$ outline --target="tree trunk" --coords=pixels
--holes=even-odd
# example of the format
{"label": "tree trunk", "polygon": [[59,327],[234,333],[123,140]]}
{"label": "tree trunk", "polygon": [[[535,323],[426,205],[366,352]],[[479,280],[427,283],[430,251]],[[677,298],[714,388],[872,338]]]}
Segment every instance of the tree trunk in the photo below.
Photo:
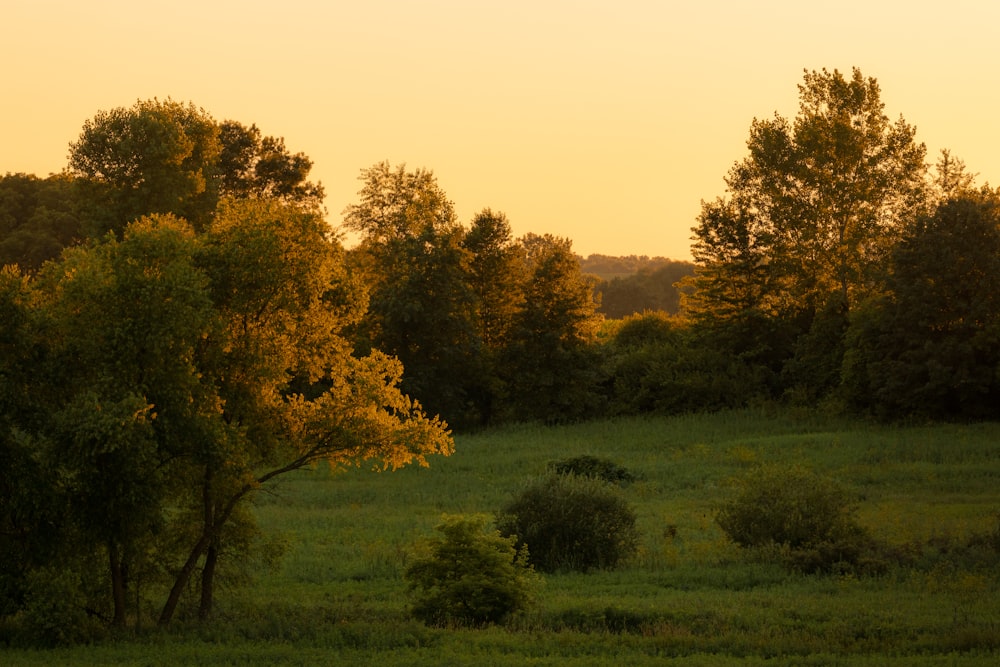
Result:
{"label": "tree trunk", "polygon": [[[171,620],[184,589],[189,581],[201,556],[210,550],[216,539],[216,524],[214,518],[214,505],[211,498],[213,472],[211,466],[206,466],[202,486],[203,518],[203,527],[201,536],[192,549],[185,563],[179,572],[162,611],[158,622],[160,626],[167,626]],[[203,588],[201,604],[199,611],[200,618],[205,612],[206,594]],[[206,565],[206,571],[214,570],[214,562]],[[208,594],[209,606],[211,598],[211,590]],[[204,585],[205,574],[202,576]],[[211,583],[211,573],[208,578]]]}
{"label": "tree trunk", "polygon": [[190,579],[200,558],[212,541],[212,535],[208,532],[203,532],[197,543],[193,547],[185,563],[179,571],[159,617],[158,624],[162,627],[167,626],[171,621],[182,594]]}
{"label": "tree trunk", "polygon": [[126,586],[124,569],[118,548],[114,544],[109,544],[108,549],[114,611],[112,626],[118,628],[124,628],[126,621]]}
{"label": "tree trunk", "polygon": [[213,604],[214,584],[214,576],[218,559],[218,545],[217,541],[213,541],[208,548],[206,552],[205,562],[203,568],[201,582],[201,598],[199,610],[199,619],[204,620],[208,618],[211,614]]}
{"label": "tree trunk", "polygon": [[[219,533],[232,514],[239,502],[256,488],[273,478],[290,471],[299,469],[313,459],[313,450],[284,466],[273,470],[257,478],[254,483],[246,485],[215,512],[208,511],[207,516],[212,516],[212,520],[205,523],[200,537],[191,550],[188,557],[177,576],[162,610],[158,622],[161,627],[169,625],[181,597],[201,557],[218,538]],[[210,480],[210,474],[206,472],[206,480]]]}
{"label": "tree trunk", "polygon": [[[246,495],[252,487],[248,486],[232,497],[220,511],[214,514],[214,520],[210,523],[205,523],[200,538],[193,547],[188,557],[177,576],[162,610],[158,623],[162,627],[167,626],[171,621],[182,594],[193,574],[198,562],[202,555],[206,554],[217,540],[222,527],[229,519],[238,502]],[[214,570],[214,563],[210,568]]]}

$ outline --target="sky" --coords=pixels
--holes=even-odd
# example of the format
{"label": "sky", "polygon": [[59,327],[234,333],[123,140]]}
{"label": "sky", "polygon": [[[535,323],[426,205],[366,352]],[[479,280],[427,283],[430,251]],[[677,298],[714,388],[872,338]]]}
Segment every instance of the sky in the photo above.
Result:
{"label": "sky", "polygon": [[878,80],[886,113],[914,125],[931,161],[946,147],[983,181],[1000,185],[1000,3],[994,0],[906,1],[698,0],[282,0],[153,0],[3,0],[0,11],[0,172],[45,175],[65,169],[69,146],[96,113],[154,98],[194,103],[215,118],[257,125],[264,134],[283,137],[290,152],[305,152],[314,162],[312,177],[324,184],[329,223],[339,226],[344,208],[356,201],[361,170],[383,161],[432,170],[465,224],[486,207],[506,214],[515,235],[547,233],[571,239],[577,254],[644,255],[689,260],[691,231],[702,204],[725,194],[724,176],[744,156],[753,118],[795,117],[803,70],[838,70],[849,75],[853,67]]}

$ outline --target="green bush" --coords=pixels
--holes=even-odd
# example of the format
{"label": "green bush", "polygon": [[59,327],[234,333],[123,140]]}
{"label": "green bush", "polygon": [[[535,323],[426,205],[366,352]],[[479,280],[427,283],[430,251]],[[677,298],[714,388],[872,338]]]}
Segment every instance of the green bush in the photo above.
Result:
{"label": "green bush", "polygon": [[412,563],[406,570],[404,575],[415,601],[411,610],[414,617],[430,625],[482,626],[502,622],[514,613],[524,610],[532,600],[537,579],[529,564],[526,550],[515,548],[515,538],[501,536],[497,530],[487,530],[485,517],[447,517],[437,528],[441,536],[430,539],[429,552]]}
{"label": "green bush", "polygon": [[589,455],[582,455],[571,458],[553,462],[547,466],[550,472],[560,475],[573,475],[596,478],[612,484],[623,484],[635,481],[635,476],[625,468],[610,460]]}
{"label": "green bush", "polygon": [[713,340],[699,340],[692,331],[681,331],[672,340],[639,345],[609,345],[604,365],[605,383],[609,415],[662,414],[681,414],[742,407],[753,401],[773,394],[773,371],[763,363],[758,363],[744,355],[726,351],[727,342]]}
{"label": "green bush", "polygon": [[86,600],[77,574],[71,571],[46,568],[31,572],[27,577],[25,609],[15,618],[19,623],[19,644],[46,647],[64,646],[87,642],[99,636],[101,628],[97,621],[89,616],[86,610]]}
{"label": "green bush", "polygon": [[731,540],[742,547],[775,554],[787,567],[806,572],[830,571],[837,569],[855,569],[869,560],[875,550],[874,542],[856,520],[855,509],[847,492],[833,480],[797,466],[787,467],[762,467],[751,472],[740,481],[740,490],[736,496],[722,505],[716,516],[717,523]]}
{"label": "green bush", "polygon": [[597,478],[572,475],[548,475],[528,487],[499,512],[497,522],[501,534],[517,537],[520,544],[527,544],[531,562],[537,569],[547,572],[569,570],[585,572],[594,569],[612,569],[636,552],[638,538],[635,513],[617,488]]}

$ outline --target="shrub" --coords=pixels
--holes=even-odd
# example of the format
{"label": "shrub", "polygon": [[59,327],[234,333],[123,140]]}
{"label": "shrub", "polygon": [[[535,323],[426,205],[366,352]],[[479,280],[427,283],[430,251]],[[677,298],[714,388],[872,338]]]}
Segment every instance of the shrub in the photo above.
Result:
{"label": "shrub", "polygon": [[809,572],[828,571],[839,568],[852,569],[866,561],[875,548],[872,540],[856,520],[854,507],[846,491],[834,481],[797,466],[789,467],[764,467],[754,470],[741,480],[739,494],[721,506],[716,516],[717,523],[732,541],[744,548],[755,548],[778,554],[785,565],[793,569]]}
{"label": "shrub", "polygon": [[562,570],[587,571],[594,569],[611,569],[636,552],[638,538],[635,512],[623,498],[619,489],[599,479],[574,475],[548,475],[528,487],[498,513],[498,528],[503,535],[517,536],[520,544],[527,544],[531,562],[538,570],[549,572]]}
{"label": "shrub", "polygon": [[995,517],[995,524],[992,530],[981,537],[982,543],[986,545],[999,554],[1000,554],[1000,512]]}
{"label": "shrub", "polygon": [[415,599],[412,609],[413,616],[429,625],[463,625],[482,626],[501,622],[529,605],[537,580],[528,562],[526,549],[515,548],[515,538],[502,537],[497,530],[488,531],[484,517],[447,517],[437,528],[440,536],[429,540],[429,553],[413,562],[406,570],[404,576]]}
{"label": "shrub", "polygon": [[612,484],[623,484],[635,481],[635,476],[625,468],[609,460],[589,455],[582,455],[571,458],[553,462],[547,466],[550,472],[560,475],[573,475],[596,478]]}
{"label": "shrub", "polygon": [[24,610],[18,617],[20,624],[20,644],[45,647],[63,646],[86,642],[98,636],[101,628],[86,612],[86,600],[81,588],[79,576],[71,571],[52,568],[43,568],[29,574],[27,578],[27,594]]}

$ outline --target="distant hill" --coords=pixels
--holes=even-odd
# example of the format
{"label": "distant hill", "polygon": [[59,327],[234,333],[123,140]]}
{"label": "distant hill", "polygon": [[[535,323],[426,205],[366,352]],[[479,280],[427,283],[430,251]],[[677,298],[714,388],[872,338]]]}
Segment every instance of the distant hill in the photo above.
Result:
{"label": "distant hill", "polygon": [[633,255],[620,257],[597,254],[591,254],[585,258],[578,255],[582,272],[588,274],[592,274],[605,281],[634,274],[644,269],[654,269],[674,261],[663,257],[654,257]]}
{"label": "distant hill", "polygon": [[681,279],[694,273],[695,266],[692,262],[673,260],[661,257],[635,256],[617,257],[602,255],[591,255],[586,258],[579,257],[582,272],[598,277],[600,281],[595,288],[595,294],[599,295],[601,304],[599,311],[609,318],[618,319],[648,310],[661,310],[671,313],[679,312],[680,294],[675,285]]}

